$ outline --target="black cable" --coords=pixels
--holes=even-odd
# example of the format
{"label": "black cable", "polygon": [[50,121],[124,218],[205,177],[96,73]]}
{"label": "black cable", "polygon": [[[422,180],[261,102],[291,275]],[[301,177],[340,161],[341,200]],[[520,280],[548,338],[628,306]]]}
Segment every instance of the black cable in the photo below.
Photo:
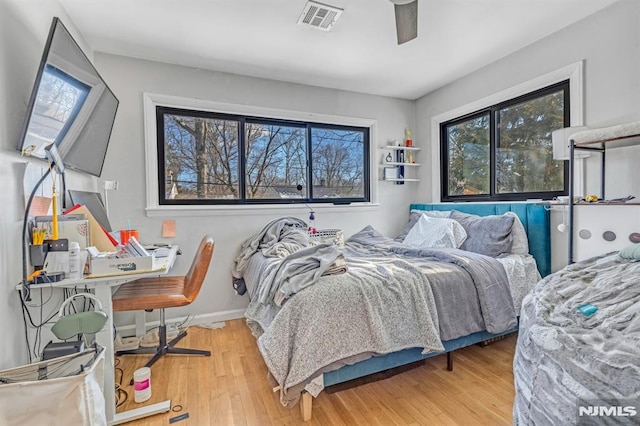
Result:
{"label": "black cable", "polygon": [[120,363],[120,358],[115,358],[114,363],[114,371],[120,372],[120,377],[115,386],[116,398],[116,409],[122,405],[126,402],[128,398],[128,394],[126,390],[122,388],[122,382],[124,374],[123,369],[118,367]]}
{"label": "black cable", "polygon": [[29,361],[30,364],[32,361],[31,353],[31,349],[29,341],[28,330],[25,312],[25,307],[23,299],[21,294],[19,293],[17,294],[21,302],[22,313],[24,326],[25,341],[27,346],[27,350]]}
{"label": "black cable", "polygon": [[66,210],[66,185],[65,172],[61,173],[62,189],[61,193],[62,197],[60,198],[62,198],[61,203],[62,201],[62,209],[63,211]]}

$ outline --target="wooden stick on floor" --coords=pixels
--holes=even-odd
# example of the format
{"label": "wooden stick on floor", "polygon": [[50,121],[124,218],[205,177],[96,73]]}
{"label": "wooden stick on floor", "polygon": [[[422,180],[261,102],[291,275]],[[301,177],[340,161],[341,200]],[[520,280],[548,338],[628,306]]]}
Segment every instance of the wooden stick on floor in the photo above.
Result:
{"label": "wooden stick on floor", "polygon": [[313,399],[311,394],[307,392],[303,392],[301,396],[300,405],[303,421],[307,421],[311,420],[312,414],[312,407]]}

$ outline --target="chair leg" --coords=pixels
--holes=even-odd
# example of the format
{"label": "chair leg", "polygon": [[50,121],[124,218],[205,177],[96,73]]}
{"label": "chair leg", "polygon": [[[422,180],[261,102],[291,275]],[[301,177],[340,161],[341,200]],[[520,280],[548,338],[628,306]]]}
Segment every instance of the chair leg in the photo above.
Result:
{"label": "chair leg", "polygon": [[[158,348],[152,358],[148,360],[144,366],[145,367],[150,367],[162,356],[166,354],[168,352],[162,348]],[[134,379],[132,378],[129,384],[132,385],[134,384]]]}
{"label": "chair leg", "polygon": [[182,348],[168,347],[167,350],[167,354],[172,354],[197,355],[210,356],[211,352],[209,351],[192,349]]}
{"label": "chair leg", "polygon": [[[197,355],[206,356],[212,356],[210,351],[173,347],[187,335],[186,331],[182,331],[173,339],[169,342],[167,342],[167,338],[165,318],[165,314],[164,309],[160,309],[160,323],[158,331],[159,343],[158,347],[154,348],[143,348],[135,350],[125,351],[119,351],[116,355],[143,354],[154,354],[145,365],[145,367],[150,367],[162,356],[168,354]],[[133,378],[129,384],[133,385]]]}
{"label": "chair leg", "polygon": [[150,360],[148,360],[144,367],[151,367],[161,356],[166,354],[167,353],[166,350],[159,349]]}
{"label": "chair leg", "polygon": [[187,332],[185,331],[181,331],[177,336],[168,343],[168,346],[173,346],[176,344],[187,335]]}
{"label": "chair leg", "polygon": [[158,348],[139,348],[139,349],[118,351],[114,354],[117,356],[124,355],[133,355],[148,354],[152,354],[156,352]]}

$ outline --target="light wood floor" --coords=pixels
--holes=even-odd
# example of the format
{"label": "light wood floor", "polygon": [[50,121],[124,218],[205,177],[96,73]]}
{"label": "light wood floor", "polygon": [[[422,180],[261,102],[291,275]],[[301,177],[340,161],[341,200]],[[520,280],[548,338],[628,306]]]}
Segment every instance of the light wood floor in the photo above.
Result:
{"label": "light wood floor", "polygon": [[[516,339],[515,334],[486,347],[472,346],[454,352],[454,372],[446,371],[446,356],[438,356],[427,360],[425,365],[387,379],[331,394],[323,392],[313,402],[313,418],[309,423],[302,422],[299,407],[285,408],[280,405],[277,395],[273,393],[267,379],[267,371],[254,339],[243,320],[228,321],[224,328],[212,330],[191,327],[181,346],[212,350],[212,357],[196,357],[172,356],[164,357],[152,367],[152,398],[143,404],[158,402],[167,399],[184,407],[182,411],[157,415],[129,423],[131,425],[167,425],[170,418],[188,412],[190,417],[175,424],[179,426],[194,425],[398,425],[481,425],[512,424],[512,405],[514,396],[512,362]],[[128,385],[134,370],[145,363],[146,356],[121,356],[119,365],[124,371],[123,387],[129,394],[128,400],[118,411],[142,406],[133,401],[133,387]],[[117,371],[116,382],[121,378]]]}

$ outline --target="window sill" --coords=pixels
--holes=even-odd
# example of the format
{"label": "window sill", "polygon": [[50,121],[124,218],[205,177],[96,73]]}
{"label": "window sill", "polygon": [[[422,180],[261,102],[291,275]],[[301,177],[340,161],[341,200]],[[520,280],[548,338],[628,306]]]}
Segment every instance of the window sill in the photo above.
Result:
{"label": "window sill", "polygon": [[[307,206],[298,204],[293,205],[268,205],[231,205],[193,206],[189,205],[177,206],[162,206],[148,207],[145,209],[147,217],[165,217],[169,216],[176,217],[215,216],[259,215],[272,214],[282,214],[287,215],[299,213],[308,213],[309,209]],[[356,213],[368,211],[374,211],[378,209],[379,203],[355,203],[348,205],[320,204],[314,204],[310,205],[314,212],[319,213],[323,212],[332,213]]]}

